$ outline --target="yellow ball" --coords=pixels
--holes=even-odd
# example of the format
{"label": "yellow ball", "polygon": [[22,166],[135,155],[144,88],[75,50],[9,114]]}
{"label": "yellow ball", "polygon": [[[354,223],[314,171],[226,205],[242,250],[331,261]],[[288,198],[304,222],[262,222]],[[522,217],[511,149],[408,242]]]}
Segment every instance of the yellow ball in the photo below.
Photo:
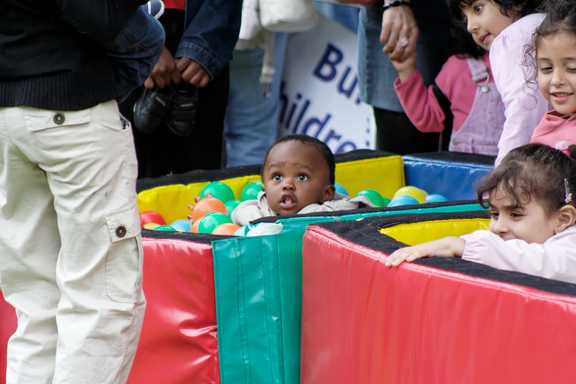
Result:
{"label": "yellow ball", "polygon": [[409,196],[414,198],[420,203],[424,203],[426,199],[427,195],[427,192],[421,189],[414,186],[404,186],[406,187],[402,187],[396,191],[393,198],[396,198],[400,196]]}

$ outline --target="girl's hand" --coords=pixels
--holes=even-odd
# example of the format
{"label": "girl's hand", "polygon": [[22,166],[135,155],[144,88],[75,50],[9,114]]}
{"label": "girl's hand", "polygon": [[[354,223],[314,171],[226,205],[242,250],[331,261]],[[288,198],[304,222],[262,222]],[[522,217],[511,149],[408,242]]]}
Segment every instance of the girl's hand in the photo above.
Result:
{"label": "girl's hand", "polygon": [[400,81],[403,82],[407,80],[411,75],[417,71],[416,62],[417,55],[415,51],[403,60],[395,60],[390,58],[391,63],[395,68],[398,74]]}
{"label": "girl's hand", "polygon": [[465,241],[457,237],[447,237],[441,239],[409,247],[399,249],[389,255],[385,262],[385,265],[394,267],[399,265],[405,261],[411,262],[417,259],[430,256],[449,257],[461,257],[464,249]]}

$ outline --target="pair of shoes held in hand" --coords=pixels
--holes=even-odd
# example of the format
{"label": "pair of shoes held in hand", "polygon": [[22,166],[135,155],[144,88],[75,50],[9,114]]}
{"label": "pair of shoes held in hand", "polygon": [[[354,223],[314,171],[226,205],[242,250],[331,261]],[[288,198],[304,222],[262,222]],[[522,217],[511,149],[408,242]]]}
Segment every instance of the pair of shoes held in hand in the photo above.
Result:
{"label": "pair of shoes held in hand", "polygon": [[181,136],[189,136],[194,132],[195,128],[196,116],[198,108],[198,89],[188,84],[170,86],[165,88],[145,89],[143,93],[136,102],[134,106],[134,127],[138,132],[146,134],[152,134],[165,125],[174,135]]}

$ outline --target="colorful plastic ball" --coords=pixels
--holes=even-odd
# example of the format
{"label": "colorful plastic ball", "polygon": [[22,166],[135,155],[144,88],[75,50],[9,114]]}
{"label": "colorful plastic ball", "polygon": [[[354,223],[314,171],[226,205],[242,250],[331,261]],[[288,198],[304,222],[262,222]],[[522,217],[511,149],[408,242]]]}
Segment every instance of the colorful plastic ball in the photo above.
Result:
{"label": "colorful plastic ball", "polygon": [[164,219],[161,214],[155,211],[145,211],[140,214],[140,219],[142,228],[144,228],[145,223],[146,224],[153,223],[160,225],[165,225],[166,223]]}
{"label": "colorful plastic ball", "polygon": [[224,183],[220,181],[214,181],[205,186],[200,193],[199,196],[202,199],[206,197],[211,196],[225,203],[230,200],[234,200],[234,192],[229,186]]}
{"label": "colorful plastic ball", "polygon": [[389,208],[394,207],[419,204],[419,201],[415,198],[411,196],[405,195],[401,196],[399,196],[392,199],[388,205]]}
{"label": "colorful plastic ball", "polygon": [[402,196],[410,196],[417,200],[420,203],[424,203],[426,200],[427,192],[422,189],[419,188],[414,186],[404,186],[397,190],[394,195],[392,199]]}
{"label": "colorful plastic ball", "polygon": [[383,197],[380,193],[375,190],[371,189],[365,189],[360,191],[355,195],[358,196],[363,196],[367,198],[374,206],[379,207],[386,207],[389,201],[389,200]]}
{"label": "colorful plastic ball", "polygon": [[182,220],[177,220],[170,224],[170,226],[174,228],[176,231],[181,232],[190,232],[191,230],[191,224],[190,220],[184,219],[180,219]]}
{"label": "colorful plastic ball", "polygon": [[257,199],[258,193],[262,191],[263,187],[262,183],[258,182],[248,182],[243,188],[241,192],[241,196],[240,200],[243,201],[248,200],[252,200]]}
{"label": "colorful plastic ball", "polygon": [[230,200],[226,202],[225,205],[227,209],[227,214],[230,215],[231,215],[233,211],[240,203],[240,201],[238,200]]}
{"label": "colorful plastic ball", "polygon": [[153,230],[160,226],[159,224],[155,223],[147,223],[143,225],[143,228],[149,230]]}
{"label": "colorful plastic ball", "polygon": [[233,235],[241,228],[239,225],[231,223],[225,223],[220,225],[213,230],[212,234],[217,235],[228,235],[232,236]]}
{"label": "colorful plastic ball", "polygon": [[235,231],[234,236],[238,236],[242,237],[247,235],[246,234],[248,231],[248,226],[246,225],[244,226],[239,227],[237,231]]}
{"label": "colorful plastic ball", "polygon": [[349,194],[347,190],[346,190],[344,186],[338,183],[336,183],[334,184],[335,190],[335,192],[343,196],[349,196]]}
{"label": "colorful plastic ball", "polygon": [[216,212],[214,213],[210,213],[203,217],[200,221],[198,227],[198,233],[210,234],[219,226],[226,223],[231,223],[231,220],[229,216],[222,213]]}
{"label": "colorful plastic ball", "polygon": [[428,203],[434,203],[445,202],[449,200],[444,196],[440,194],[429,194],[426,198],[425,202]]}
{"label": "colorful plastic ball", "polygon": [[199,233],[199,225],[201,220],[197,220],[192,223],[192,226],[190,232],[193,233]]}
{"label": "colorful plastic ball", "polygon": [[199,220],[207,214],[217,212],[225,214],[227,211],[226,207],[224,203],[218,199],[211,197],[206,197],[195,204],[191,213],[190,218],[194,221]]}
{"label": "colorful plastic ball", "polygon": [[176,230],[176,229],[169,225],[162,225],[155,228],[154,229],[154,230],[159,231],[171,232],[175,232]]}

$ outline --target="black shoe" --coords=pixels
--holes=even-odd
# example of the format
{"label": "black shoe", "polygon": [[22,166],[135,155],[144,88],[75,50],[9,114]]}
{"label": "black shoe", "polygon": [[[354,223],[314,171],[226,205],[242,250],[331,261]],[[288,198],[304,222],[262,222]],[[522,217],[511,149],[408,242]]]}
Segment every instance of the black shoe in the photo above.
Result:
{"label": "black shoe", "polygon": [[190,136],[195,131],[196,123],[196,118],[198,107],[198,90],[196,87],[186,84],[182,86],[178,86],[174,87],[171,109],[166,121],[166,124],[173,134],[180,136]]}
{"label": "black shoe", "polygon": [[145,89],[143,93],[135,103],[133,113],[134,129],[139,132],[145,134],[151,134],[157,131],[160,126],[164,124],[171,108],[171,103],[173,96],[173,92],[171,87],[161,89],[157,88],[151,90]]}

